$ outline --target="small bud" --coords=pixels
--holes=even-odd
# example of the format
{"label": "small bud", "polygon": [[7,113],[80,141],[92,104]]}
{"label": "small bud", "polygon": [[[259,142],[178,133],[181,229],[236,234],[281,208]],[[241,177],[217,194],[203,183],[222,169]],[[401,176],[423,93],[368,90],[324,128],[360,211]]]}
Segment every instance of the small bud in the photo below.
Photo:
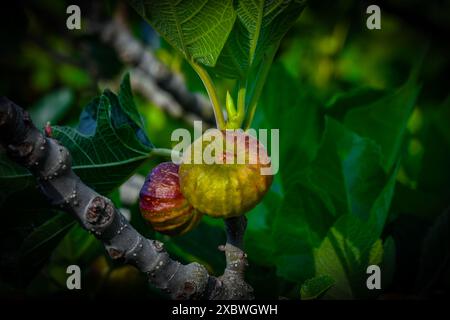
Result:
{"label": "small bud", "polygon": [[44,128],[44,132],[46,137],[52,137],[52,129],[49,121],[48,120]]}

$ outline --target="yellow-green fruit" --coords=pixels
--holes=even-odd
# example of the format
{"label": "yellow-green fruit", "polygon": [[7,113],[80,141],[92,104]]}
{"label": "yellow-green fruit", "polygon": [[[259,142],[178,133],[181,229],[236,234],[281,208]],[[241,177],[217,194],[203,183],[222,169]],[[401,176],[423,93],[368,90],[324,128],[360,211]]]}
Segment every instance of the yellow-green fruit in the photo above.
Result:
{"label": "yellow-green fruit", "polygon": [[155,231],[170,235],[181,235],[193,229],[198,223],[202,215],[195,210],[188,202],[180,191],[179,178],[178,176],[179,166],[173,163],[167,162],[162,163],[155,167],[147,177],[140,193],[140,199],[139,203],[141,214],[152,226]]}
{"label": "yellow-green fruit", "polygon": [[185,150],[179,171],[179,175],[181,191],[191,205],[198,211],[213,217],[224,218],[239,216],[250,210],[259,203],[271,185],[273,177],[270,160],[264,147],[258,140],[241,130],[209,130]]}

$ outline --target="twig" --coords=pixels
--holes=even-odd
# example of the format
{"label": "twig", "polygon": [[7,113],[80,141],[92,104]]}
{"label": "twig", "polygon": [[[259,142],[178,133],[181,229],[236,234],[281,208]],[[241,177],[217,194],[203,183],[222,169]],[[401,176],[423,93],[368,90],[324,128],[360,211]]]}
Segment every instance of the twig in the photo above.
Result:
{"label": "twig", "polygon": [[[193,120],[202,120],[205,128],[214,125],[214,118],[212,109],[208,99],[200,94],[190,92],[181,76],[174,73],[153,55],[151,49],[142,45],[129,31],[119,10],[113,20],[101,16],[101,6],[96,1],[87,3],[83,8],[87,14],[84,15],[82,31],[90,35],[96,35],[107,44],[114,48],[122,62],[131,68],[132,80],[138,91],[157,106],[166,111],[172,116],[183,120],[187,123],[192,124]],[[83,37],[80,37],[78,33],[68,32],[64,28],[55,29],[55,26],[65,26],[65,20],[61,20],[41,7],[30,3],[30,14],[46,27],[51,28],[60,36],[70,40],[79,51],[83,59],[74,59],[55,50],[37,36],[33,39],[41,48],[46,50],[55,60],[78,66],[83,66],[88,69],[94,78],[98,77],[98,66],[83,49],[86,44]],[[44,20],[39,20],[39,16],[47,16]]]}
{"label": "twig", "polygon": [[[99,34],[100,38],[114,48],[118,54],[119,58],[126,64],[133,67],[134,73],[138,73],[137,77],[143,84],[136,88],[147,97],[154,101],[153,95],[157,94],[162,95],[161,91],[165,92],[165,96],[166,103],[160,107],[166,108],[170,114],[178,116],[178,113],[185,113],[189,119],[200,119],[207,124],[214,125],[214,119],[211,106],[208,100],[200,94],[193,94],[187,88],[182,78],[170,70],[153,55],[150,49],[145,47],[133,36],[125,25],[117,19],[111,20],[104,23],[96,23],[90,20],[90,30],[95,33]],[[168,102],[174,103],[173,107],[169,108]],[[148,89],[152,86],[154,87],[148,91],[142,89]],[[161,97],[156,97],[161,101]]]}
{"label": "twig", "polygon": [[166,111],[169,115],[175,118],[183,118],[183,108],[179,104],[167,91],[161,90],[152,78],[147,76],[141,69],[137,68],[130,69],[131,77],[131,84],[133,88],[139,92],[146,98],[159,108]]}
{"label": "twig", "polygon": [[26,167],[37,178],[40,189],[52,204],[73,215],[83,228],[93,233],[104,245],[111,258],[125,262],[135,266],[147,275],[150,283],[169,294],[174,299],[253,299],[252,289],[244,280],[244,271],[247,264],[245,253],[240,249],[245,226],[237,220],[227,221],[228,243],[220,248],[226,255],[226,266],[224,274],[217,278],[208,274],[205,267],[195,262],[185,265],[170,258],[161,242],[144,238],[124,218],[109,199],[99,194],[84,184],[71,168],[71,156],[67,149],[56,140],[45,136],[34,126],[27,112],[5,97],[0,97],[0,142],[14,161]]}

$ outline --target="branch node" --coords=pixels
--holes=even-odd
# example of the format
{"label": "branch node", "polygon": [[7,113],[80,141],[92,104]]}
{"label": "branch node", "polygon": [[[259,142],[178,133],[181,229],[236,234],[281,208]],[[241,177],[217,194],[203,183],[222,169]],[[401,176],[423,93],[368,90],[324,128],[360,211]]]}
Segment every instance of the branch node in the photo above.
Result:
{"label": "branch node", "polygon": [[101,196],[97,196],[93,198],[88,206],[85,216],[88,223],[95,226],[102,227],[108,224],[112,219],[114,213],[114,209],[110,201]]}
{"label": "branch node", "polygon": [[115,248],[109,248],[108,251],[109,254],[112,259],[116,260],[120,259],[124,257],[124,252],[121,251]]}
{"label": "branch node", "polygon": [[155,240],[153,240],[153,245],[156,251],[159,252],[163,251],[164,249],[164,244],[162,242]]}
{"label": "branch node", "polygon": [[196,291],[196,287],[194,283],[189,281],[186,281],[184,284],[184,293],[188,295],[188,296],[192,294]]}

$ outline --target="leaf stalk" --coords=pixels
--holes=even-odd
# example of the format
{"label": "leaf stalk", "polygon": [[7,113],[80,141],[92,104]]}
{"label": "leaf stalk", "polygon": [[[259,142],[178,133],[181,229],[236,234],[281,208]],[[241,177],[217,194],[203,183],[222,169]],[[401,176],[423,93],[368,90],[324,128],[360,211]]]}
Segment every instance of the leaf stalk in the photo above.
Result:
{"label": "leaf stalk", "polygon": [[224,117],[220,103],[218,98],[216,89],[212,80],[207,71],[202,67],[193,61],[189,61],[191,65],[196,72],[199,76],[203,83],[208,93],[211,102],[213,107],[216,123],[218,129],[223,129],[226,127],[226,123]]}

